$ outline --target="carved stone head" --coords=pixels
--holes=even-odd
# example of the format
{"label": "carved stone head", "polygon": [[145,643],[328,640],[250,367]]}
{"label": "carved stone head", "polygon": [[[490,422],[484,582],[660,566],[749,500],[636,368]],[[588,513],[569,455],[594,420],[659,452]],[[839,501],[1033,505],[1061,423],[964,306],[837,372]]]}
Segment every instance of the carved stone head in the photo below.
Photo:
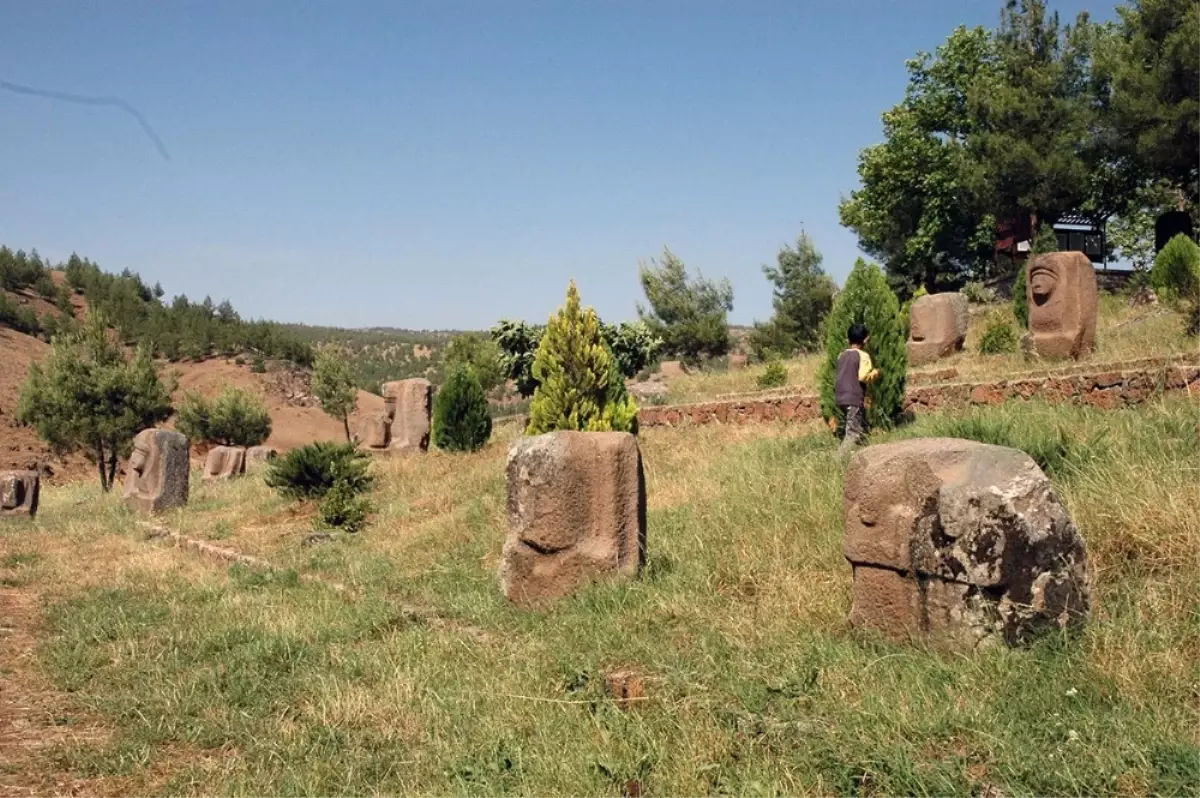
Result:
{"label": "carved stone head", "polygon": [[189,443],[186,437],[180,433],[162,429],[147,429],[135,436],[123,493],[126,502],[135,509],[145,512],[156,512],[186,504],[188,496]]}
{"label": "carved stone head", "polygon": [[1098,293],[1094,268],[1086,256],[1078,252],[1059,252],[1032,257],[1027,266],[1027,292],[1030,328],[1036,353],[1045,357],[1067,357],[1078,358],[1090,352],[1093,346],[1098,308]]}

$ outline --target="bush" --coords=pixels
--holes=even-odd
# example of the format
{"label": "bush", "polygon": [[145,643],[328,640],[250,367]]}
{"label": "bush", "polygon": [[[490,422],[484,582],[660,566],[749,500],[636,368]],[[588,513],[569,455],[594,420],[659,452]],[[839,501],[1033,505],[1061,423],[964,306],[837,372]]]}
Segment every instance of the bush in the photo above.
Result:
{"label": "bush", "polygon": [[980,282],[974,281],[966,283],[962,288],[961,291],[967,298],[970,303],[979,304],[988,304],[996,302],[998,298],[997,293],[992,289],[986,287]]}
{"label": "bush", "polygon": [[349,533],[356,533],[365,528],[368,515],[373,509],[369,501],[364,497],[345,479],[337,479],[320,501],[318,508],[318,515],[314,522],[314,526],[319,529],[336,529]]}
{"label": "bush", "polygon": [[631,379],[653,362],[662,346],[662,340],[656,336],[644,322],[637,322],[623,322],[617,325],[602,324],[601,333],[605,343],[615,358],[622,377]]}
{"label": "bush", "polygon": [[264,359],[260,356],[254,357],[251,367],[251,372],[259,374],[265,373],[266,369]]}
{"label": "bush", "polygon": [[786,385],[788,376],[787,368],[778,360],[771,360],[767,364],[763,373],[758,376],[757,383],[759,388],[764,389],[780,387]]}
{"label": "bush", "polygon": [[461,334],[453,338],[447,346],[441,360],[445,364],[447,378],[454,366],[468,366],[473,370],[485,393],[504,383],[505,374],[502,364],[502,354],[500,348],[493,339],[478,334]]}
{"label": "bush", "polygon": [[1200,299],[1200,247],[1186,235],[1181,233],[1170,239],[1157,256],[1150,274],[1151,285],[1165,298],[1174,300],[1179,298]]}
{"label": "bush", "polygon": [[852,324],[863,323],[868,327],[870,337],[866,349],[881,376],[866,389],[872,405],[866,410],[869,426],[887,428],[899,418],[903,404],[907,367],[905,336],[898,302],[879,267],[859,259],[847,278],[843,291],[838,296],[826,324],[825,357],[818,372],[821,400],[822,414],[826,420],[836,419],[839,427],[844,422],[835,402],[834,383],[837,359],[848,346],[847,333]]}
{"label": "bush", "polygon": [[1029,315],[1027,291],[1027,268],[1023,265],[1017,272],[1012,289],[1012,306],[1013,314],[1020,326],[1024,329],[1029,329]]}
{"label": "bush", "polygon": [[637,407],[627,393],[615,359],[603,343],[598,316],[591,308],[583,309],[574,280],[568,287],[566,303],[548,322],[531,369],[537,385],[530,408],[530,419],[527,434],[534,435],[557,430],[611,431],[636,431]]}
{"label": "bush", "polygon": [[7,295],[0,293],[0,325],[7,326],[20,333],[31,335],[36,335],[40,330],[40,324],[34,311],[29,307],[18,303],[10,299]]}
{"label": "bush", "polygon": [[301,500],[323,498],[339,481],[345,483],[345,489],[359,495],[367,491],[374,485],[374,478],[369,472],[370,456],[348,443],[322,441],[294,449],[269,463],[265,476],[266,484],[286,497]]}
{"label": "bush", "polygon": [[474,370],[469,366],[457,364],[452,369],[445,383],[435,397],[433,409],[433,442],[438,448],[449,451],[475,451],[483,447],[491,436],[492,424],[485,392]]}
{"label": "bush", "polygon": [[980,354],[997,354],[1012,353],[1018,351],[1019,341],[1018,336],[1008,316],[1003,311],[995,311],[989,317],[984,332],[980,340],[979,348]]}
{"label": "bush", "polygon": [[272,426],[270,416],[262,400],[246,391],[235,388],[225,388],[217,398],[211,402],[201,395],[191,392],[186,393],[178,409],[176,428],[194,442],[202,442],[233,446],[252,446],[260,444],[270,436]]}

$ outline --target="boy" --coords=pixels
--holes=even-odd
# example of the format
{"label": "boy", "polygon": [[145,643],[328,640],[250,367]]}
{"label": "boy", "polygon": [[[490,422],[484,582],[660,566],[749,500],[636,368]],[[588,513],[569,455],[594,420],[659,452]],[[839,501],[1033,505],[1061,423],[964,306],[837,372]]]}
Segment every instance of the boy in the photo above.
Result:
{"label": "boy", "polygon": [[845,454],[857,444],[865,430],[865,385],[878,378],[879,372],[873,366],[870,356],[863,348],[869,338],[869,332],[864,324],[856,323],[849,328],[848,334],[849,348],[842,352],[837,362],[835,380],[835,401],[845,418],[845,435],[838,454]]}

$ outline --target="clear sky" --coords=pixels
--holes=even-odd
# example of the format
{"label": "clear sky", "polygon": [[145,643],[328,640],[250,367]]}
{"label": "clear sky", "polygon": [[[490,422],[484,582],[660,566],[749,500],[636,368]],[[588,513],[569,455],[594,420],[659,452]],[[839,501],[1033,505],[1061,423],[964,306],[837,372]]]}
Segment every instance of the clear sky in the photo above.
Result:
{"label": "clear sky", "polygon": [[[570,277],[606,321],[635,317],[637,263],[669,247],[691,267],[733,280],[737,324],[770,315],[770,289],[760,268],[805,227],[840,283],[858,255],[854,236],[837,224],[838,199],[856,187],[857,150],[881,139],[880,113],[901,99],[906,80],[904,61],[920,49],[933,50],[958,24],[995,26],[1002,0],[578,0],[171,0],[167,2],[0,0],[0,80],[66,93],[120,98],[142,113],[170,154],[167,161],[130,113],[0,91],[0,243],[62,259],[74,250],[114,272],[129,267],[173,294],[230,299],[243,316],[344,326],[480,329],[505,316],[541,322],[561,302]],[[1067,19],[1088,4],[1084,0],[1051,3]],[[1114,16],[1107,0],[1092,13],[1103,20]]]}

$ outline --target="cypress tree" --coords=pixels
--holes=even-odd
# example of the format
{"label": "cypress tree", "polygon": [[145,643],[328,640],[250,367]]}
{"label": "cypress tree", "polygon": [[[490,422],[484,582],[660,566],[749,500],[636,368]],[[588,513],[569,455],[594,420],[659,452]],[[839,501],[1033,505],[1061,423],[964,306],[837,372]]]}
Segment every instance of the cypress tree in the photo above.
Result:
{"label": "cypress tree", "polygon": [[473,368],[460,362],[452,367],[445,383],[436,395],[433,408],[433,442],[438,448],[449,451],[475,451],[486,445],[492,430],[492,421],[488,411],[487,399],[481,383]]}
{"label": "cypress tree", "polygon": [[840,427],[844,420],[835,403],[834,384],[837,360],[848,346],[847,335],[850,325],[864,323],[870,332],[866,350],[880,373],[879,378],[868,386],[867,395],[871,405],[866,411],[869,426],[887,428],[894,424],[900,416],[904,398],[907,364],[904,324],[897,299],[880,268],[859,258],[848,277],[844,289],[838,296],[826,323],[826,357],[819,370],[819,380],[822,414],[826,420],[836,419]]}
{"label": "cypress tree", "polygon": [[593,309],[582,307],[578,291],[573,280],[569,286],[565,305],[549,320],[535,356],[532,371],[538,386],[532,398],[527,434],[532,435],[558,430],[608,431],[635,431],[637,407],[627,393],[614,357],[603,342],[600,320]]}

